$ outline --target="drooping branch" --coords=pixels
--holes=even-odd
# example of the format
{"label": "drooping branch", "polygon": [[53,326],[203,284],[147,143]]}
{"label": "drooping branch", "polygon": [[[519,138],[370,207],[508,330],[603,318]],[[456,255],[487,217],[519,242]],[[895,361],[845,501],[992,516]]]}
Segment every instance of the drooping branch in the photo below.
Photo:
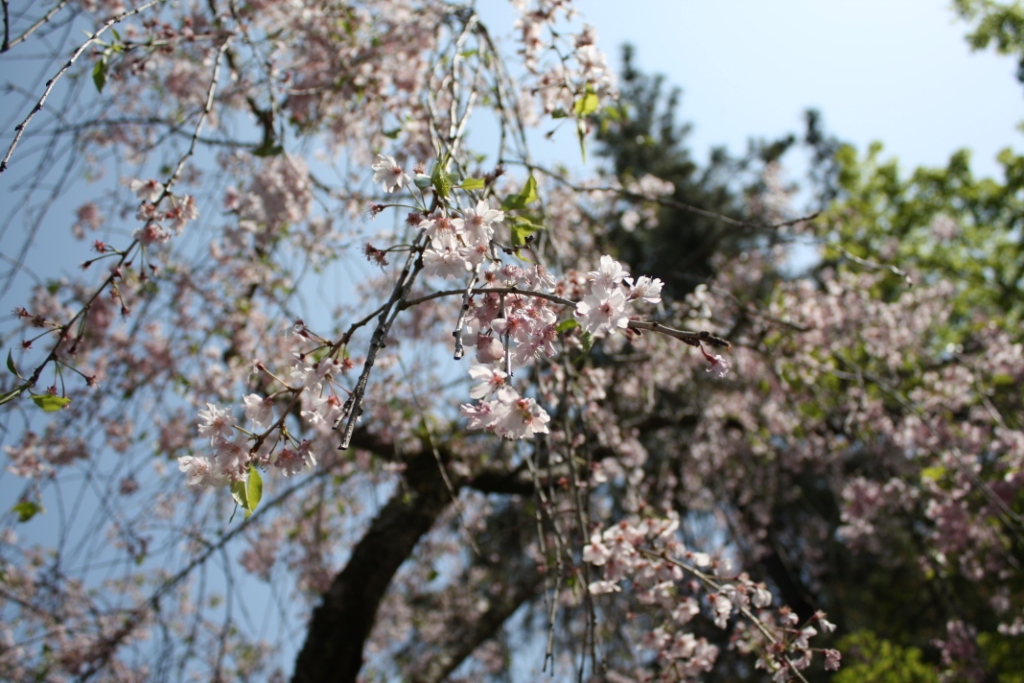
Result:
{"label": "drooping branch", "polygon": [[156,5],[164,2],[167,0],[152,0],[142,5],[116,15],[109,19],[85,41],[80,45],[68,60],[51,79],[46,82],[44,92],[25,119],[15,127],[15,136],[2,160],[0,160],[0,175],[6,170],[13,154],[27,127],[36,114],[43,109],[47,99],[56,83],[73,67],[77,59],[88,50],[90,46],[99,41],[104,34],[114,26],[128,18],[146,11]]}
{"label": "drooping branch", "polygon": [[[410,555],[418,542],[452,501],[438,464],[430,454],[423,453],[409,462],[402,485],[372,523],[369,529],[355,547],[346,566],[335,578],[319,606],[315,608],[303,647],[299,654],[293,679],[294,683],[347,682],[356,680],[363,663],[363,650],[382,599],[396,571]],[[456,479],[453,483],[456,494],[461,483]]]}
{"label": "drooping branch", "polygon": [[425,653],[417,667],[418,673],[409,679],[415,683],[440,683],[481,645],[495,635],[501,627],[523,604],[536,595],[544,576],[534,567],[519,567],[512,580],[496,580],[490,584],[489,607],[483,614],[471,619],[456,615],[446,632],[446,639],[440,643],[433,643],[429,653]]}

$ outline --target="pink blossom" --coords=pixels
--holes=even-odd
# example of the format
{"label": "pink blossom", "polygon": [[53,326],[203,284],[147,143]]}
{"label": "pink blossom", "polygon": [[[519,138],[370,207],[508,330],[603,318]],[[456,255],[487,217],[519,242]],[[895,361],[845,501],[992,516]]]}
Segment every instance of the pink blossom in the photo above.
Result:
{"label": "pink blossom", "polygon": [[464,418],[468,418],[467,429],[474,430],[491,428],[504,415],[504,409],[500,408],[500,413],[495,413],[494,407],[500,405],[495,402],[486,402],[477,404],[461,404],[460,411]]}
{"label": "pink blossom", "polygon": [[457,218],[452,221],[462,236],[467,246],[488,246],[494,233],[493,223],[501,223],[504,219],[504,211],[491,209],[486,199],[479,201],[475,209],[467,209],[464,213],[462,218]]}
{"label": "pink blossom", "polygon": [[762,585],[758,585],[755,589],[754,594],[751,600],[755,607],[762,608],[768,607],[772,601],[772,595],[770,591],[768,591],[766,587]]}
{"label": "pink blossom", "polygon": [[219,483],[219,479],[214,473],[209,460],[203,457],[191,456],[182,456],[178,458],[179,470],[186,474],[186,483],[190,486],[213,486]]}
{"label": "pink blossom", "polygon": [[603,255],[600,259],[598,269],[587,273],[595,289],[611,290],[630,275],[620,262],[608,255]]}
{"label": "pink blossom", "polygon": [[251,394],[244,397],[245,409],[246,416],[256,428],[260,429],[265,428],[273,422],[273,400],[269,398],[263,398],[256,394]]}
{"label": "pink blossom", "polygon": [[454,234],[448,233],[441,233],[436,237],[432,239],[431,247],[425,250],[423,254],[424,274],[445,277],[460,277],[466,275],[472,267],[467,261],[468,252],[465,247],[459,244]]}
{"label": "pink blossom", "polygon": [[392,192],[397,188],[401,188],[410,183],[411,179],[396,162],[394,157],[378,154],[379,161],[371,166],[374,172],[373,179],[373,183],[380,183],[385,192]]}
{"label": "pink blossom", "polygon": [[710,363],[710,367],[707,368],[706,372],[715,372],[717,377],[724,378],[728,373],[731,367],[731,363],[725,359],[720,355],[715,355],[713,356],[701,347],[701,351],[707,361]]}
{"label": "pink blossom", "polygon": [[664,283],[658,278],[653,279],[647,276],[642,276],[630,287],[629,300],[638,299],[654,304],[661,302],[661,293]]}
{"label": "pink blossom", "polygon": [[312,451],[312,443],[308,440],[303,440],[296,449],[286,448],[282,449],[278,454],[274,462],[274,466],[280,469],[284,477],[290,477],[316,465],[316,460]]}
{"label": "pink blossom", "polygon": [[202,421],[198,429],[200,435],[209,437],[212,445],[219,440],[230,440],[233,436],[236,422],[230,411],[219,407],[211,403],[207,403],[207,409],[198,411],[198,415]]}
{"label": "pink blossom", "polygon": [[470,397],[476,399],[486,399],[493,393],[505,385],[505,381],[507,377],[506,373],[490,366],[481,364],[475,364],[469,368],[469,373],[472,378],[481,382],[470,390]]}
{"label": "pink blossom", "polygon": [[595,533],[591,535],[590,543],[584,546],[583,555],[583,560],[596,566],[603,566],[611,556],[611,552],[601,541],[600,534]]}
{"label": "pink blossom", "polygon": [[135,193],[138,198],[151,203],[155,202],[160,198],[164,191],[164,186],[157,181],[152,179],[144,181],[136,179],[129,182],[129,186],[130,190]]}
{"label": "pink blossom", "polygon": [[198,212],[196,208],[194,199],[189,195],[179,198],[171,194],[170,199],[171,209],[166,212],[164,218],[170,221],[171,228],[179,235],[181,234],[188,221],[196,220],[198,217]]}
{"label": "pink blossom", "polygon": [[618,329],[626,329],[629,318],[625,311],[626,303],[626,297],[620,287],[609,291],[599,287],[594,293],[588,295],[576,305],[575,316],[585,331],[593,335],[597,335]]}
{"label": "pink blossom", "polygon": [[588,586],[589,592],[593,595],[599,595],[614,592],[619,592],[622,590],[616,581],[600,580],[591,582]]}
{"label": "pink blossom", "polygon": [[548,433],[547,423],[550,419],[549,415],[538,405],[534,399],[521,397],[511,387],[503,387],[497,391],[497,400],[504,414],[494,429],[497,434],[513,440],[529,438],[539,433]]}
{"label": "pink blossom", "polygon": [[500,340],[495,337],[486,335],[478,335],[476,344],[477,350],[477,360],[483,364],[489,364],[501,360],[504,356],[504,349]]}

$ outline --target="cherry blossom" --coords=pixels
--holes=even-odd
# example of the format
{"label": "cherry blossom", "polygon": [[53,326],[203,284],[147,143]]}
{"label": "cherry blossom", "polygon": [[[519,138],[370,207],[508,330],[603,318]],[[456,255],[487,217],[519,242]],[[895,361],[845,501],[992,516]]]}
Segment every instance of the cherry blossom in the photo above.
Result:
{"label": "cherry blossom", "polygon": [[629,319],[626,310],[627,299],[625,293],[619,288],[609,290],[602,287],[595,287],[593,291],[576,305],[575,314],[584,329],[591,334],[597,335],[626,329]]}
{"label": "cherry blossom", "polygon": [[385,192],[392,192],[409,184],[411,180],[410,178],[395,161],[394,157],[378,154],[379,161],[372,166],[374,172],[373,177],[373,183],[380,183]]}

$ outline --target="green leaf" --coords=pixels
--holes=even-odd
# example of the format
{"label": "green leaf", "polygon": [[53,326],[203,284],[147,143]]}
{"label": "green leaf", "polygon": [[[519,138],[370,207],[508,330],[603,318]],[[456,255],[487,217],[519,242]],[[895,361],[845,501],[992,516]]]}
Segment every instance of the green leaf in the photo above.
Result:
{"label": "green leaf", "polygon": [[992,384],[997,387],[1007,387],[1016,384],[1016,380],[1012,375],[1001,373],[992,377]]}
{"label": "green leaf", "polygon": [[596,112],[599,106],[600,102],[599,98],[592,88],[588,87],[584,95],[576,100],[573,108],[576,115],[580,118],[587,116]]}
{"label": "green leaf", "polygon": [[248,482],[246,486],[248,507],[245,515],[247,519],[256,509],[262,497],[263,487],[262,478],[256,466],[250,465]]}
{"label": "green leaf", "polygon": [[554,119],[559,119],[566,118],[570,115],[563,108],[559,107],[552,112],[550,116]]}
{"label": "green leaf", "polygon": [[101,94],[106,82],[108,70],[108,63],[106,53],[95,64],[92,71],[92,76],[94,84],[98,92]]}
{"label": "green leaf", "polygon": [[570,318],[561,322],[556,328],[556,332],[560,334],[567,331],[575,328],[579,326],[578,322],[574,319]]}
{"label": "green leaf", "polygon": [[15,505],[12,509],[18,516],[18,521],[23,523],[28,521],[34,517],[35,515],[44,511],[42,507],[37,503],[30,501],[21,501]]}
{"label": "green leaf", "polygon": [[383,135],[391,139],[397,139],[402,129],[400,128],[394,128],[394,129],[383,131]]}
{"label": "green leaf", "polygon": [[7,361],[7,367],[9,371],[20,379],[22,379],[15,365],[12,354],[12,350],[9,350]]}
{"label": "green leaf", "polygon": [[35,404],[46,412],[55,412],[60,410],[71,402],[71,398],[62,397],[51,394],[38,394],[31,397]]}
{"label": "green leaf", "polygon": [[620,108],[616,106],[607,106],[603,108],[602,113],[603,117],[612,121],[618,122],[623,120],[624,118],[623,114]]}
{"label": "green leaf", "polygon": [[485,188],[485,182],[483,179],[475,178],[467,178],[462,182],[460,186],[462,189],[470,191],[475,190],[481,190]]}
{"label": "green leaf", "polygon": [[248,506],[246,482],[242,481],[233,481],[230,487],[231,494],[237,505],[247,511],[248,516]]}
{"label": "green leaf", "polygon": [[511,227],[512,245],[517,246],[524,245],[530,235],[543,229],[544,228],[525,217],[518,216],[511,219]]}
{"label": "green leaf", "polygon": [[284,150],[282,145],[275,143],[274,139],[272,138],[267,140],[257,148],[252,151],[255,157],[266,158],[283,155]]}
{"label": "green leaf", "polygon": [[537,192],[537,186],[535,178],[531,174],[528,179],[526,184],[518,195],[509,196],[502,202],[502,210],[514,210],[521,209],[539,199]]}

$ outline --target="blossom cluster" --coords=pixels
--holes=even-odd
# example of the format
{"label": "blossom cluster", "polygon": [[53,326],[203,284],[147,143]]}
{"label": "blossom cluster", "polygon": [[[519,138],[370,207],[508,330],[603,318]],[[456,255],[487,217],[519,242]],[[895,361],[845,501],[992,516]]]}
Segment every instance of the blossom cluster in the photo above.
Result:
{"label": "blossom cluster", "polygon": [[[469,392],[478,403],[460,407],[470,429],[484,429],[509,439],[529,438],[538,433],[547,433],[549,416],[534,398],[524,397],[507,381],[512,369],[541,357],[553,357],[558,353],[559,305],[542,296],[571,285],[560,284],[540,265],[527,268],[501,262],[495,242],[495,231],[506,222],[506,212],[492,208],[487,198],[477,200],[474,207],[456,211],[442,201],[431,213],[410,213],[409,223],[416,226],[427,239],[422,252],[423,275],[445,278],[471,278],[470,287],[478,280],[486,286],[471,293],[467,303],[470,320],[464,331],[476,335],[477,363],[469,371],[473,380],[482,381]],[[586,274],[581,300],[572,308],[576,321],[584,332],[597,338],[628,327],[630,305],[641,302],[660,303],[663,284],[659,279],[642,276],[634,281],[622,263],[607,255],[600,257],[598,268]],[[394,157],[381,154],[372,166],[373,182],[389,193],[414,185],[422,190],[432,186],[431,179],[419,173],[414,181]],[[367,255],[377,254],[380,250],[367,248]],[[501,294],[486,291],[501,288]]]}
{"label": "blossom cluster", "polygon": [[[178,457],[179,469],[186,474],[189,486],[220,486],[247,479],[250,466],[273,467],[287,478],[317,465],[312,441],[308,439],[288,445],[280,444],[284,440],[272,438],[278,426],[273,412],[274,398],[253,393],[244,398],[244,413],[253,431],[242,429],[231,410],[208,402],[206,409],[199,411],[199,435],[209,438],[213,454],[209,456],[193,455]],[[314,428],[327,429],[341,413],[341,402],[329,388],[346,367],[341,361],[329,358],[314,363],[306,356],[298,356],[289,375],[289,393],[299,393],[301,417],[307,425]]]}
{"label": "blossom cluster", "polygon": [[626,307],[632,302],[643,301],[654,304],[660,302],[663,284],[660,279],[642,276],[634,282],[622,264],[607,254],[600,258],[598,270],[589,271],[585,296],[575,306],[575,317],[586,332],[595,336],[600,336],[627,328],[629,319]]}
{"label": "blossom cluster", "polygon": [[[179,196],[169,193],[164,185],[153,179],[145,181],[136,179],[129,182],[129,187],[141,201],[136,213],[136,219],[146,222],[144,226],[133,235],[145,246],[167,243],[173,235],[180,236],[188,222],[198,219],[198,211],[193,198],[189,195]],[[160,210],[159,205],[165,197],[171,208]],[[170,230],[164,226],[165,221]]]}
{"label": "blossom cluster", "polygon": [[758,653],[756,666],[770,671],[778,683],[792,679],[809,666],[815,651],[824,653],[827,668],[838,669],[839,653],[833,650],[814,650],[808,641],[819,633],[811,622],[827,632],[836,629],[820,611],[801,627],[798,616],[786,607],[769,612],[774,598],[764,583],[755,583],[744,572],[734,576],[729,560],[686,548],[680,538],[678,514],[671,513],[665,518],[646,517],[638,521],[624,520],[601,531],[595,529],[583,551],[583,561],[602,569],[603,577],[588,584],[590,594],[599,595],[621,592],[625,581],[639,603],[661,608],[666,618],[644,637],[644,646],[656,653],[659,660],[688,679],[711,670],[719,653],[717,647],[685,630],[685,626],[698,615],[705,614],[719,629],[726,629],[734,619],[756,627],[757,636],[746,638],[743,646]]}
{"label": "blossom cluster", "polygon": [[439,209],[423,219],[419,226],[429,238],[429,247],[423,252],[424,274],[445,277],[458,277],[477,271],[490,252],[492,239],[495,229],[504,219],[504,212],[490,208],[486,199],[481,199],[474,209],[466,209],[460,217],[450,217],[446,211]]}
{"label": "blossom cluster", "polygon": [[477,406],[466,404],[461,407],[463,415],[468,418],[467,429],[487,429],[507,439],[526,439],[540,433],[548,433],[549,415],[536,402],[533,398],[523,397],[512,387],[503,385],[492,391],[495,385],[504,381],[504,372],[482,365],[476,365],[469,370],[471,375],[485,380],[471,391],[471,396],[481,401]]}
{"label": "blossom cluster", "polygon": [[[556,305],[545,298],[514,292],[501,295],[486,293],[476,302],[473,311],[479,330],[477,337],[477,363],[469,371],[472,379],[482,382],[471,389],[470,396],[481,402],[477,405],[462,405],[462,412],[469,420],[468,429],[485,429],[510,439],[528,438],[536,433],[547,433],[548,414],[531,398],[524,398],[507,383],[508,374],[497,367],[503,362],[518,366],[537,358],[552,357],[558,353],[559,321]],[[599,268],[589,273],[583,299],[574,306],[575,319],[585,332],[596,337],[626,328],[629,321],[628,306],[642,301],[653,303],[660,301],[661,281],[643,276],[634,282],[621,263],[606,255],[601,258]],[[550,289],[557,284],[539,265],[527,270],[507,265],[502,267],[492,266],[485,274],[485,279],[491,286],[502,285],[513,289],[517,287]]]}

